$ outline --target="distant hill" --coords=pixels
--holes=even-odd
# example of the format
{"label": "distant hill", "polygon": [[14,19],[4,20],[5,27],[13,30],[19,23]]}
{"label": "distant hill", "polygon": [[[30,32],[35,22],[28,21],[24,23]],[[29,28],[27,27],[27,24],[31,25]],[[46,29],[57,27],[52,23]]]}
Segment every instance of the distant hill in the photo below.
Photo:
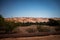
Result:
{"label": "distant hill", "polygon": [[39,22],[48,22],[49,20],[47,19],[51,19],[60,20],[60,18],[39,18],[27,17],[16,17],[12,18],[5,18],[6,21],[10,21],[21,22],[34,22],[32,23]]}

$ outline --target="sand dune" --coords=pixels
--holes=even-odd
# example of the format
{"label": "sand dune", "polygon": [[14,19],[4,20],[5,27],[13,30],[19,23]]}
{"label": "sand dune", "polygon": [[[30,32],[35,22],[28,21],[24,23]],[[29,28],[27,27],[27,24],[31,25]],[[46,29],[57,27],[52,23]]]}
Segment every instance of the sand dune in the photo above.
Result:
{"label": "sand dune", "polygon": [[48,18],[39,18],[27,17],[19,17],[21,18],[17,17],[13,17],[15,18],[5,18],[5,20],[10,21],[21,22],[34,22],[32,23],[39,22],[47,22],[48,20]]}
{"label": "sand dune", "polygon": [[[29,17],[15,17],[11,18],[5,18],[6,21],[10,21],[21,22],[34,22],[32,23],[39,22],[47,22],[49,18],[39,18]],[[60,18],[50,18],[51,19],[60,20]]]}

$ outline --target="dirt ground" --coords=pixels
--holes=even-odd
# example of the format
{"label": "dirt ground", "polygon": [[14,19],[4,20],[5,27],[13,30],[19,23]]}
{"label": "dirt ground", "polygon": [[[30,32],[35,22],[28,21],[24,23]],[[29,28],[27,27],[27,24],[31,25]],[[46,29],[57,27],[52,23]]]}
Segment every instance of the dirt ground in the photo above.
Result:
{"label": "dirt ground", "polygon": [[25,37],[13,38],[4,38],[0,39],[1,40],[60,40],[60,35],[51,35],[47,36],[43,36],[31,37]]}

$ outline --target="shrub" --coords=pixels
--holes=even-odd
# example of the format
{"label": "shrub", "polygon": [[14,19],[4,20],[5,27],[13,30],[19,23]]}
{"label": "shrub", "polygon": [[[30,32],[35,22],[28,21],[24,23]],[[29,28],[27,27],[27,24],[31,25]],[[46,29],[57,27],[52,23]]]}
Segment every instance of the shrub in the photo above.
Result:
{"label": "shrub", "polygon": [[37,28],[38,31],[41,32],[49,32],[51,30],[47,27],[43,27],[45,26],[38,25]]}
{"label": "shrub", "polygon": [[[3,33],[6,33],[4,32],[8,33],[12,32],[17,26],[15,22],[13,21],[14,22],[9,21],[7,22],[5,21],[3,16],[1,14],[0,17],[0,31],[4,31]],[[1,33],[3,32],[0,32]]]}
{"label": "shrub", "polygon": [[48,25],[53,26],[60,26],[60,20],[49,19],[49,21],[47,23]]}
{"label": "shrub", "polygon": [[[5,32],[5,23],[4,18],[1,14],[0,17],[0,33],[3,33]],[[1,32],[1,31],[2,31],[3,32]]]}
{"label": "shrub", "polygon": [[6,33],[10,33],[11,32],[17,27],[14,22],[6,22]]}
{"label": "shrub", "polygon": [[37,32],[36,31],[36,30],[32,28],[28,28],[26,31],[29,33]]}
{"label": "shrub", "polygon": [[58,27],[54,29],[57,31],[60,31],[60,27]]}

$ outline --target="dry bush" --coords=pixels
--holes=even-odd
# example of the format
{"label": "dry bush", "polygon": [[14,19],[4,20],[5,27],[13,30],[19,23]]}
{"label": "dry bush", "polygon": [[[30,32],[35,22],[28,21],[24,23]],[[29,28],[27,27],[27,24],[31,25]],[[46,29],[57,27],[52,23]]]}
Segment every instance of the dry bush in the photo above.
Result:
{"label": "dry bush", "polygon": [[29,28],[25,30],[29,33],[33,33],[38,31],[37,30],[32,28]]}
{"label": "dry bush", "polygon": [[49,32],[50,30],[50,28],[48,27],[46,27],[39,25],[38,24],[37,29],[39,32]]}

